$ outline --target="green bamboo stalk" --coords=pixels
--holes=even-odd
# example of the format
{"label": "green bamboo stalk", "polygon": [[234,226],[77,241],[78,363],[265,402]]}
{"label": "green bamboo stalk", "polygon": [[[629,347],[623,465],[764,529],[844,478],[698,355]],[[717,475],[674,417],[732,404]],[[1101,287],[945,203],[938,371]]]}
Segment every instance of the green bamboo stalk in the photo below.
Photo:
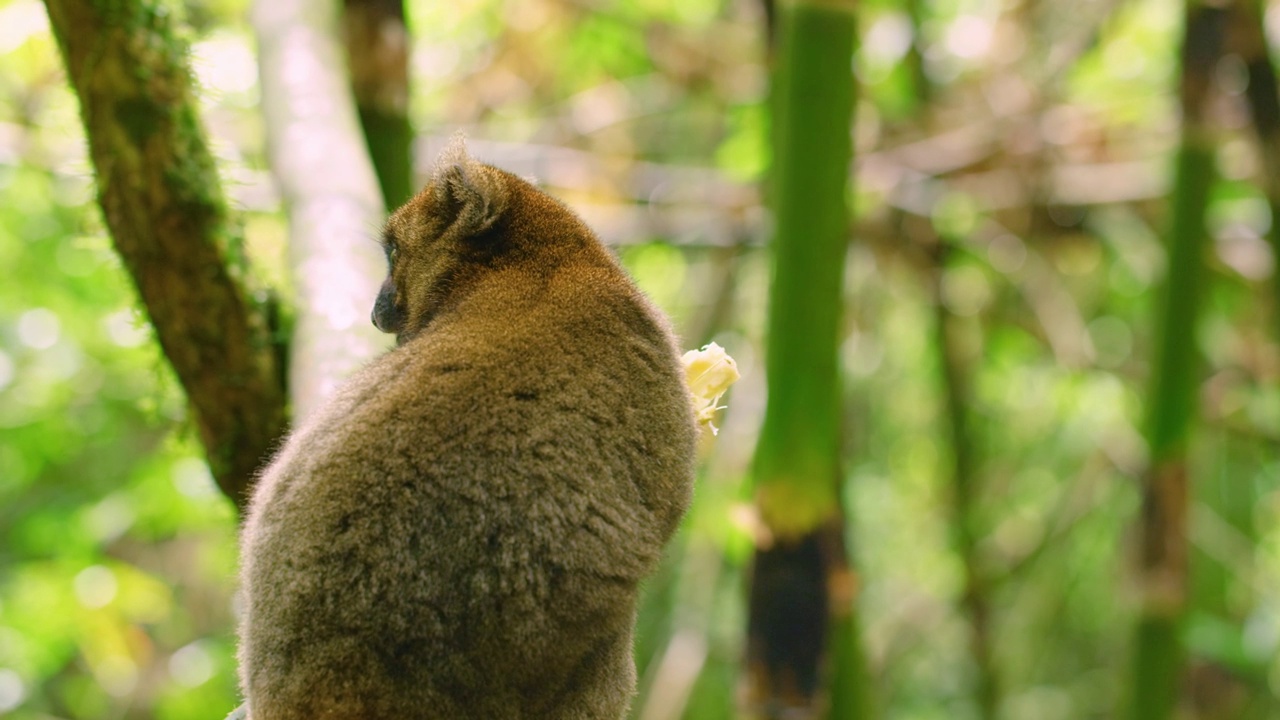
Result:
{"label": "green bamboo stalk", "polygon": [[[832,720],[864,720],[875,716],[875,701],[870,678],[870,671],[862,640],[862,634],[859,616],[854,612],[849,612],[834,620],[831,636],[833,647],[831,694],[830,709],[826,716]],[[852,598],[848,605],[852,608]]]}
{"label": "green bamboo stalk", "polygon": [[765,717],[866,717],[869,694],[853,603],[855,583],[844,552],[844,517],[839,498],[841,421],[838,364],[843,274],[849,227],[847,196],[852,147],[854,7],[852,0],[801,0],[780,4],[776,74],[772,94],[774,162],[770,191],[776,224],[766,357],[769,400],[752,470],[757,504],[768,535],[756,553],[752,576],[748,636],[752,714]]}
{"label": "green bamboo stalk", "polygon": [[1142,482],[1143,504],[1140,526],[1139,590],[1140,604],[1135,635],[1127,716],[1135,720],[1167,720],[1173,716],[1180,694],[1185,652],[1180,635],[1187,608],[1187,519],[1189,488],[1187,448],[1194,423],[1200,372],[1194,338],[1205,280],[1204,261],[1207,234],[1205,214],[1214,174],[1214,147],[1205,117],[1213,70],[1221,53],[1225,11],[1189,0],[1181,58],[1180,102],[1183,123],[1175,167],[1168,228],[1168,270],[1156,297],[1155,346],[1145,428],[1150,460]]}
{"label": "green bamboo stalk", "polygon": [[769,399],[755,460],[754,476],[766,525],[778,536],[798,537],[812,531],[836,514],[840,425],[838,350],[844,262],[850,224],[846,198],[851,157],[853,16],[851,4],[797,2],[782,8],[783,38],[775,91],[774,219],[776,223],[766,359]]}

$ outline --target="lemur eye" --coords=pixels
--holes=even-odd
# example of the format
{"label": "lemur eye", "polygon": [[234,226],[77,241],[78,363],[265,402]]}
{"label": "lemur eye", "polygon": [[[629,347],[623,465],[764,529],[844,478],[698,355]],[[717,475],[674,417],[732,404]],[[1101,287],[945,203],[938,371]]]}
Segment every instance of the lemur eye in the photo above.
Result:
{"label": "lemur eye", "polygon": [[382,241],[387,258],[389,263],[394,263],[398,255],[398,244],[395,238],[388,232],[383,235]]}

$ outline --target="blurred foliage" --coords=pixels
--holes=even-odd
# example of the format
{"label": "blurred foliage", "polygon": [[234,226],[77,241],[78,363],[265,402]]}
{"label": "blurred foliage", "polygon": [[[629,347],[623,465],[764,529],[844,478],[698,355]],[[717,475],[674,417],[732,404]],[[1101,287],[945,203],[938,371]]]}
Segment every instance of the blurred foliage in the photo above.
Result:
{"label": "blurred foliage", "polygon": [[[1047,720],[1113,716],[1133,616],[1129,533],[1146,449],[1137,430],[1151,349],[1151,290],[1166,262],[1159,237],[1177,124],[1173,96],[1179,9],[1161,0],[1052,3],[934,0],[914,20],[900,2],[861,2],[854,244],[848,260],[842,361],[845,375],[847,502],[868,649],[885,717],[918,720],[974,718],[960,562],[951,543],[945,419],[933,341],[926,244],[938,234],[962,239],[942,281],[942,298],[958,320],[972,374],[971,423],[978,454],[977,551],[990,585],[995,665],[1003,687],[1002,718]],[[0,715],[16,718],[216,718],[236,704],[233,654],[235,518],[203,466],[176,384],[138,311],[97,212],[75,101],[66,88],[40,2],[0,0],[0,451]],[[767,166],[763,13],[758,0],[414,0],[408,3],[420,175],[441,138],[465,128],[482,158],[537,176],[599,229],[692,345],[714,337],[737,357],[744,372],[698,484],[697,501],[661,572],[649,585],[640,616],[638,718],[732,718],[739,686],[745,572],[756,524],[742,484],[764,405],[760,350],[768,269],[757,179]],[[1190,717],[1280,718],[1280,350],[1276,345],[1275,260],[1263,238],[1273,221],[1258,186],[1259,163],[1242,98],[1241,70],[1228,60],[1219,68],[1213,117],[1220,148],[1209,216],[1213,238],[1205,323],[1194,330],[1205,360],[1200,429],[1192,446],[1196,501],[1191,511],[1195,608],[1183,634],[1193,660],[1186,693]],[[283,220],[264,158],[254,53],[243,0],[196,0],[186,5],[212,141],[256,263],[282,287]],[[1280,35],[1280,3],[1266,13],[1273,40]]]}

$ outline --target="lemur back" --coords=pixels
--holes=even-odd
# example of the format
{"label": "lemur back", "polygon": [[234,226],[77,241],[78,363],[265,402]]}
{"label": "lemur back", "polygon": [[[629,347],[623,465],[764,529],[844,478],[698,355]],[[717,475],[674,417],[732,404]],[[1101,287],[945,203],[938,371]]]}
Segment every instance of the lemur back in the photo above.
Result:
{"label": "lemur back", "polygon": [[621,718],[636,684],[631,642],[638,583],[653,570],[690,499],[696,430],[673,339],[666,323],[582,222],[561,204],[518,177],[472,160],[456,145],[443,156],[430,184],[389,219],[385,238],[391,271],[375,304],[374,324],[397,335],[398,345],[350,379],[331,402],[294,433],[258,483],[242,537],[242,573],[246,612],[241,629],[241,674],[251,720],[406,720],[434,718]]}

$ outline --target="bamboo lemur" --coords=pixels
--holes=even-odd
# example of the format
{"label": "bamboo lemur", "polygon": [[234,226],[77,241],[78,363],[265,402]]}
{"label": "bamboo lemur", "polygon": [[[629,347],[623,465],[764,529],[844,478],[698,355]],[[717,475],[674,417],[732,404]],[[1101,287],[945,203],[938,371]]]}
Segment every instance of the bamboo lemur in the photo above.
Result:
{"label": "bamboo lemur", "polygon": [[635,684],[632,637],[638,583],[652,570],[690,500],[696,429],[672,334],[667,325],[589,229],[564,205],[510,173],[478,163],[457,139],[442,156],[427,187],[390,217],[383,236],[390,269],[373,308],[374,325],[396,335],[397,346],[352,377],[330,402],[294,432],[257,484],[242,537],[244,612],[238,656],[250,720],[578,719],[619,718],[626,712]]}

